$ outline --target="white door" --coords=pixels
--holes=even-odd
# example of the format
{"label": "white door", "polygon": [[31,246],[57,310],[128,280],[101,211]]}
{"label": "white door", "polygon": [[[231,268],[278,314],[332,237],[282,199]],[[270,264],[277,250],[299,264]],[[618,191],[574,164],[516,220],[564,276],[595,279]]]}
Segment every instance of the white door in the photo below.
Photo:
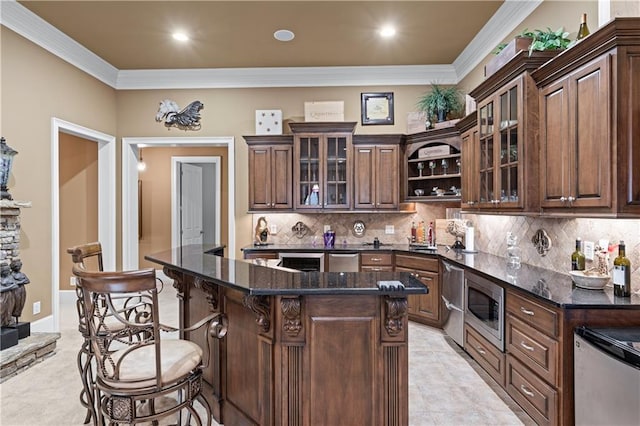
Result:
{"label": "white door", "polygon": [[196,244],[202,244],[203,240],[203,192],[202,171],[201,167],[186,163],[180,163],[181,173],[180,197],[181,215],[181,245]]}

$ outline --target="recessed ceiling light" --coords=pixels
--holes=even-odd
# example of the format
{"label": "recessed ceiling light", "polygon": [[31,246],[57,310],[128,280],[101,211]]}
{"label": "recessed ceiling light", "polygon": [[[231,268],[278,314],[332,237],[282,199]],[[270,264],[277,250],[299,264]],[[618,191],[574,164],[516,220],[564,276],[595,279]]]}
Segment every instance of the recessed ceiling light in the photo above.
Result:
{"label": "recessed ceiling light", "polygon": [[274,32],[274,37],[276,40],[285,42],[294,39],[295,35],[292,31],[284,29],[282,29]]}
{"label": "recessed ceiling light", "polygon": [[175,32],[177,33],[173,33],[173,38],[178,41],[184,42],[189,40],[189,38],[185,33],[181,32]]}
{"label": "recessed ceiling light", "polygon": [[380,37],[381,36],[387,38],[393,37],[396,33],[396,31],[394,27],[390,26],[386,26],[379,30]]}

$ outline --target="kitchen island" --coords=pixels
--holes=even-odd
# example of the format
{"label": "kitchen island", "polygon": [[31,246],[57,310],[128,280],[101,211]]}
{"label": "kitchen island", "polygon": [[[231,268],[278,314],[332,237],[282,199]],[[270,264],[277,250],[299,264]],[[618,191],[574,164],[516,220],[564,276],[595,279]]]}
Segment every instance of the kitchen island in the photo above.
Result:
{"label": "kitchen island", "polygon": [[[205,374],[204,393],[212,407],[213,415],[217,422],[227,425],[321,425],[408,425],[408,398],[407,295],[425,293],[429,290],[410,274],[390,272],[352,273],[298,273],[205,254],[211,247],[185,246],[146,256],[147,260],[160,264],[168,276],[174,279],[179,301],[180,327],[189,327],[211,312],[222,313],[228,322],[227,336],[220,340],[211,338],[206,343],[200,334],[192,333],[181,336],[209,348],[210,358]],[[401,289],[380,289],[378,284],[385,281],[401,283]]]}

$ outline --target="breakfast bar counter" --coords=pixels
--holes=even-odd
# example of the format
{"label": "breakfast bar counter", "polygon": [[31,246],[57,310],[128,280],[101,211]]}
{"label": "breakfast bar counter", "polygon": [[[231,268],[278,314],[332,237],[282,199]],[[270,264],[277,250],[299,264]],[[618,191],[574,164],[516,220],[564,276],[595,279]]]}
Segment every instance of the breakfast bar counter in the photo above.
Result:
{"label": "breakfast bar counter", "polygon": [[306,425],[327,424],[408,425],[408,396],[407,295],[428,293],[427,287],[408,273],[384,272],[356,273],[299,273],[206,254],[210,246],[185,246],[146,256],[147,260],[162,265],[165,273],[174,279],[179,301],[180,328],[191,326],[211,312],[222,313],[228,324],[227,336],[219,340],[212,338],[205,342],[201,334],[192,333],[181,336],[196,342],[211,354],[204,376],[204,392],[217,422],[227,425]]}

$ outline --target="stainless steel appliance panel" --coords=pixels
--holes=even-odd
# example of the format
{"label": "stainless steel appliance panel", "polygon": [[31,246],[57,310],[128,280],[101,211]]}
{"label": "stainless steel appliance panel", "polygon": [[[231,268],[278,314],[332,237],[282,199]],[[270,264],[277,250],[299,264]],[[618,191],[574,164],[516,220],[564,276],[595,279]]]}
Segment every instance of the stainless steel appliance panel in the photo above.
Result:
{"label": "stainless steel appliance panel", "polygon": [[580,335],[578,329],[574,336],[574,379],[575,425],[598,425],[635,426],[640,425],[640,367],[624,360],[626,350],[623,345],[612,344],[586,328],[586,334]]}
{"label": "stainless steel appliance panel", "polygon": [[504,317],[505,313],[504,298],[504,289],[499,285],[478,275],[466,271],[465,276],[465,298],[464,319],[466,323],[470,325],[479,333],[501,351],[504,352]]}
{"label": "stainless steel appliance panel", "polygon": [[359,272],[359,253],[328,253],[328,272]]}
{"label": "stainless steel appliance panel", "polygon": [[443,324],[444,331],[460,346],[464,346],[464,298],[465,294],[464,287],[464,270],[450,263],[443,261],[443,279],[442,292],[441,296],[445,305]]}
{"label": "stainless steel appliance panel", "polygon": [[280,252],[279,257],[281,260],[280,266],[305,272],[324,272],[324,253],[302,252],[298,253],[294,252]]}

